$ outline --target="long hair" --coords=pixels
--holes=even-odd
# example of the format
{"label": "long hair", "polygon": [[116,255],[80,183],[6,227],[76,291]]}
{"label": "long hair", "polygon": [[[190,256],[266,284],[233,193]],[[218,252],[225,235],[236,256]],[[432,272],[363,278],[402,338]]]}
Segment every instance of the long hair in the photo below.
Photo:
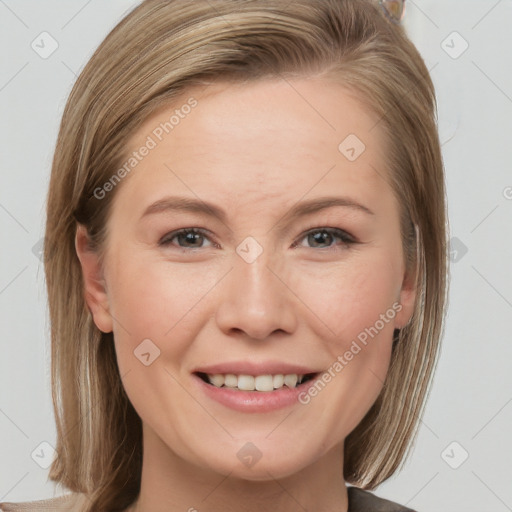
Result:
{"label": "long hair", "polygon": [[83,509],[90,512],[122,510],[134,502],[140,489],[142,462],[142,425],[123,388],[111,334],[103,334],[96,328],[84,299],[82,275],[74,244],[77,223],[85,225],[95,247],[100,251],[105,238],[105,225],[118,187],[100,200],[94,192],[112,177],[123,163],[126,141],[151,114],[184,93],[188,87],[222,80],[235,82],[320,75],[333,77],[358,94],[379,119],[376,128],[385,133],[388,176],[401,209],[402,238],[407,265],[415,270],[418,294],[411,322],[395,334],[390,367],[380,395],[364,418],[345,440],[344,474],[346,482],[370,490],[393,474],[404,459],[416,433],[437,358],[446,302],[446,215],[443,165],[437,128],[435,91],[426,65],[401,26],[389,22],[376,0],[146,0],[132,11],[107,36],[78,77],[64,111],[53,162],[48,199],[44,256],[51,328],[52,358],[52,392],[57,428],[57,456],[51,468],[50,478],[71,490],[89,497]]}

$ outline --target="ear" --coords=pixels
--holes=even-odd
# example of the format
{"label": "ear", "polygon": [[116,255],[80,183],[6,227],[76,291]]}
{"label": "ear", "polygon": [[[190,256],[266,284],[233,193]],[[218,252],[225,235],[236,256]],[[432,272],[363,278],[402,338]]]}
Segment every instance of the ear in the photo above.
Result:
{"label": "ear", "polygon": [[406,326],[412,318],[414,311],[417,293],[415,270],[405,270],[402,285],[400,290],[398,302],[400,303],[401,307],[400,311],[397,312],[395,319],[395,328],[400,329]]}
{"label": "ear", "polygon": [[89,236],[84,225],[78,225],[75,237],[75,247],[81,266],[84,285],[84,296],[89,309],[93,317],[94,322],[100,331],[107,333],[113,331],[113,325],[105,283],[102,274],[101,266],[97,252],[91,248],[90,243]]}

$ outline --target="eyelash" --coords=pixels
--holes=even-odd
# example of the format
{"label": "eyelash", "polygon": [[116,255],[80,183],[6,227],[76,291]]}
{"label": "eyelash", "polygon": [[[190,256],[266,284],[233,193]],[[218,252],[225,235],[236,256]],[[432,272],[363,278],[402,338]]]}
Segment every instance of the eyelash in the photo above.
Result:
{"label": "eyelash", "polygon": [[[350,245],[358,243],[350,234],[345,231],[338,228],[319,227],[315,228],[312,228],[303,233],[297,242],[293,243],[292,247],[295,248],[299,247],[299,242],[312,234],[319,233],[327,233],[334,238],[338,238],[342,241],[343,248],[348,248]],[[170,242],[180,235],[186,235],[190,234],[199,235],[209,238],[209,235],[207,231],[200,228],[186,228],[166,234],[159,242],[159,245],[164,247],[174,245]],[[329,246],[327,247],[322,247],[319,249],[336,250],[334,246]],[[176,247],[185,251],[190,248],[178,246]],[[219,245],[212,242],[212,244],[217,246]],[[201,249],[202,247],[192,249]],[[313,249],[316,247],[309,247]]]}

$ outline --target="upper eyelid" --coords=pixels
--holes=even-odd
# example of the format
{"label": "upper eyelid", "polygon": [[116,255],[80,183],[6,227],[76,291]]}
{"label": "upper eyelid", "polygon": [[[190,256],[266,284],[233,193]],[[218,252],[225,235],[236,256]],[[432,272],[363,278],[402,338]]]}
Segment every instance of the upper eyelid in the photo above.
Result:
{"label": "upper eyelid", "polygon": [[310,228],[305,230],[301,235],[304,236],[312,232],[320,231],[335,232],[333,233],[339,232],[343,233],[348,236],[352,238],[356,238],[353,235],[346,230],[341,228],[325,226],[320,226],[322,227],[316,227]]}

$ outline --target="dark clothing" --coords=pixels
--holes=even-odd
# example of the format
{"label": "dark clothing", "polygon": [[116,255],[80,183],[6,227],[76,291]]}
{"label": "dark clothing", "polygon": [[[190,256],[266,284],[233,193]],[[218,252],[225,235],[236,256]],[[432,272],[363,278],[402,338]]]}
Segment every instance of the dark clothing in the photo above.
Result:
{"label": "dark clothing", "polygon": [[394,502],[380,498],[370,492],[354,487],[347,487],[349,504],[348,512],[414,512],[412,509],[404,507]]}
{"label": "dark clothing", "polygon": [[[69,494],[59,498],[21,503],[0,503],[0,511],[9,512],[40,512],[44,511],[51,512],[69,512],[82,509],[79,505],[84,503],[85,498],[81,495],[75,494]],[[411,509],[403,507],[393,502],[380,498],[369,492],[353,487],[347,487],[349,505],[348,512],[415,512]]]}

